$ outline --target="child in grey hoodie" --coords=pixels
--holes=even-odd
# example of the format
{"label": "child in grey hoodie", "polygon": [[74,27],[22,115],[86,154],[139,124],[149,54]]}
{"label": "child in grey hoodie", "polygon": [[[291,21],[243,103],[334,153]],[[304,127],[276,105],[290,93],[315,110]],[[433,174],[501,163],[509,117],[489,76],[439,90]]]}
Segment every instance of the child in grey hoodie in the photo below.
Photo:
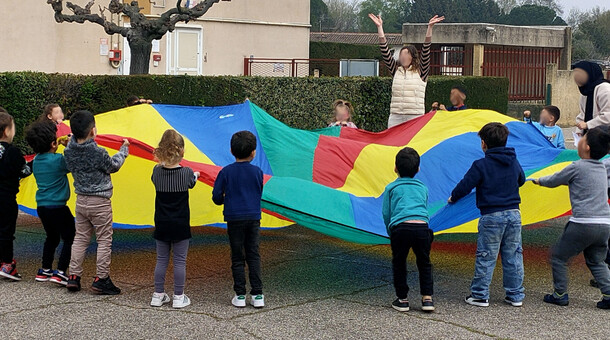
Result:
{"label": "child in grey hoodie", "polygon": [[77,111],[70,119],[73,136],[64,152],[65,159],[68,170],[73,174],[75,191],[77,195],[75,212],[76,222],[76,234],[73,242],[70,266],[70,274],[67,287],[71,291],[78,291],[82,288],[80,282],[83,271],[82,265],[91,236],[95,231],[97,244],[97,274],[92,285],[92,290],[100,294],[115,295],[120,293],[120,289],[113,284],[109,276],[111,257],[112,235],[112,208],[110,200],[113,190],[110,174],[119,171],[129,153],[129,142],[125,139],[118,153],[111,157],[106,150],[98,146],[94,140],[97,134],[93,113],[86,111]]}
{"label": "child in grey hoodie", "polygon": [[572,215],[559,240],[552,249],[552,266],[554,286],[554,292],[543,297],[545,302],[562,306],[568,305],[569,301],[567,290],[568,281],[567,272],[568,261],[582,252],[589,268],[598,284],[603,296],[602,300],[597,303],[597,307],[603,309],[610,309],[610,270],[605,262],[610,234],[610,207],[608,203],[608,180],[606,168],[599,160],[607,154],[610,149],[610,135],[599,126],[588,131],[578,143],[578,153],[581,159],[572,163],[562,170],[552,175],[533,180],[535,184],[547,187],[555,187],[568,184],[572,209]]}

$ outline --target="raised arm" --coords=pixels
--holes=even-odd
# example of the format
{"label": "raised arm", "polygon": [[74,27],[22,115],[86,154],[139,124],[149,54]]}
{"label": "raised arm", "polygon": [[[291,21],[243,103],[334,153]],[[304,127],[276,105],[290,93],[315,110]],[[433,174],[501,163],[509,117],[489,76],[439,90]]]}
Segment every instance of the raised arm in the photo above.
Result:
{"label": "raised arm", "polygon": [[445,18],[444,16],[438,17],[440,16],[436,15],[429,20],[428,26],[424,43],[422,48],[422,52],[420,60],[421,61],[420,68],[420,74],[421,78],[425,83],[428,79],[430,68],[430,62],[431,46],[433,31],[433,26],[438,23],[442,22]]}
{"label": "raised arm", "polygon": [[390,52],[385,35],[383,28],[383,21],[380,16],[381,15],[377,16],[373,14],[369,14],[369,17],[373,22],[376,26],[378,30],[379,44],[383,59],[386,66],[392,75],[394,75],[398,67],[397,63]]}

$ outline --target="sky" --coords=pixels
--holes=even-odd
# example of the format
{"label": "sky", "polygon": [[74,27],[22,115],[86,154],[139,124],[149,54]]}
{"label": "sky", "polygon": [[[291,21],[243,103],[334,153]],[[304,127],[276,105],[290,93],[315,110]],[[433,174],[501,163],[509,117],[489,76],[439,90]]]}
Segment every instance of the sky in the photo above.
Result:
{"label": "sky", "polygon": [[598,6],[606,9],[610,9],[610,0],[559,0],[559,2],[563,7],[564,12],[567,13],[573,8],[576,8],[582,10],[588,10]]}

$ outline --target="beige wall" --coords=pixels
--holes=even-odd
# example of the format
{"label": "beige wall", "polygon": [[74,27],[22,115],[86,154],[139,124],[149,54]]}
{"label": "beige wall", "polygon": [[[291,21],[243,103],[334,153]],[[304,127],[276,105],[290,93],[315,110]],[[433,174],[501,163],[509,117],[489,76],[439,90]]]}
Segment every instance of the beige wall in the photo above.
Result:
{"label": "beige wall", "polygon": [[558,70],[557,64],[548,64],[546,74],[546,83],[551,85],[551,105],[557,106],[561,111],[561,117],[558,125],[565,127],[569,127],[574,126],[576,117],[579,113],[579,102],[581,95],[578,88],[573,79],[572,71],[564,70]]}
{"label": "beige wall", "polygon": [[[190,22],[188,26],[203,27],[203,50],[201,56],[203,75],[243,75],[243,58],[248,56],[275,58],[309,58],[309,0],[282,0],[282,7],[274,0],[234,0],[229,2],[222,1],[217,4],[200,20]],[[49,72],[88,74],[118,74],[120,71],[110,66],[107,56],[99,56],[100,38],[108,38],[111,48],[116,42],[122,50],[123,37],[116,35],[109,37],[100,26],[92,23],[78,24],[63,23],[58,25],[54,20],[52,8],[45,1],[31,0],[30,12],[26,14],[21,11],[23,0],[1,0],[0,5],[0,13],[11,13],[0,22],[0,50],[4,51],[0,60],[0,71],[20,71],[27,70]],[[167,74],[167,35],[160,41],[160,53],[163,59],[156,68],[151,60],[150,72],[154,74]],[[152,15],[160,14],[175,4],[175,0],[166,0],[166,8],[152,8]],[[87,0],[76,0],[75,3],[84,5]],[[97,0],[100,4],[108,0]]]}

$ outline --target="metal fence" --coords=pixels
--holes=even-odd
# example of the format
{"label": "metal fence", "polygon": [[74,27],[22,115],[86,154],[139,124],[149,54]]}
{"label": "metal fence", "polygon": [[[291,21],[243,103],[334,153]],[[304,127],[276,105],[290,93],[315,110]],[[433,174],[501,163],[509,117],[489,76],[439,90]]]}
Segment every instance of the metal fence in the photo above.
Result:
{"label": "metal fence", "polygon": [[[491,76],[506,77],[510,80],[509,91],[509,101],[540,101],[545,99],[546,91],[546,65],[550,63],[560,63],[561,49],[497,46],[485,46],[484,61],[482,67],[482,76]],[[244,75],[289,77],[324,76],[340,76],[340,59],[285,59],[263,58],[244,58]],[[473,75],[473,49],[468,45],[433,45],[431,52],[430,75],[463,76]],[[379,68],[379,76],[392,76],[383,64]],[[421,50],[422,44],[415,46]]]}
{"label": "metal fence", "polygon": [[510,79],[509,96],[509,100],[514,101],[537,101],[545,99],[546,91],[546,65],[550,63],[560,64],[561,49],[517,47],[486,47],[484,53],[484,62],[482,67],[484,76],[495,76],[506,77]]}
{"label": "metal fence", "polygon": [[431,51],[430,60],[430,75],[461,76],[465,76],[472,75],[472,49],[461,46],[438,46],[436,50],[434,47]]}
{"label": "metal fence", "polygon": [[[266,58],[244,58],[244,75],[249,76],[287,77],[325,76],[340,76],[340,59],[288,59]],[[379,76],[390,76],[390,73],[384,65],[379,66]]]}

